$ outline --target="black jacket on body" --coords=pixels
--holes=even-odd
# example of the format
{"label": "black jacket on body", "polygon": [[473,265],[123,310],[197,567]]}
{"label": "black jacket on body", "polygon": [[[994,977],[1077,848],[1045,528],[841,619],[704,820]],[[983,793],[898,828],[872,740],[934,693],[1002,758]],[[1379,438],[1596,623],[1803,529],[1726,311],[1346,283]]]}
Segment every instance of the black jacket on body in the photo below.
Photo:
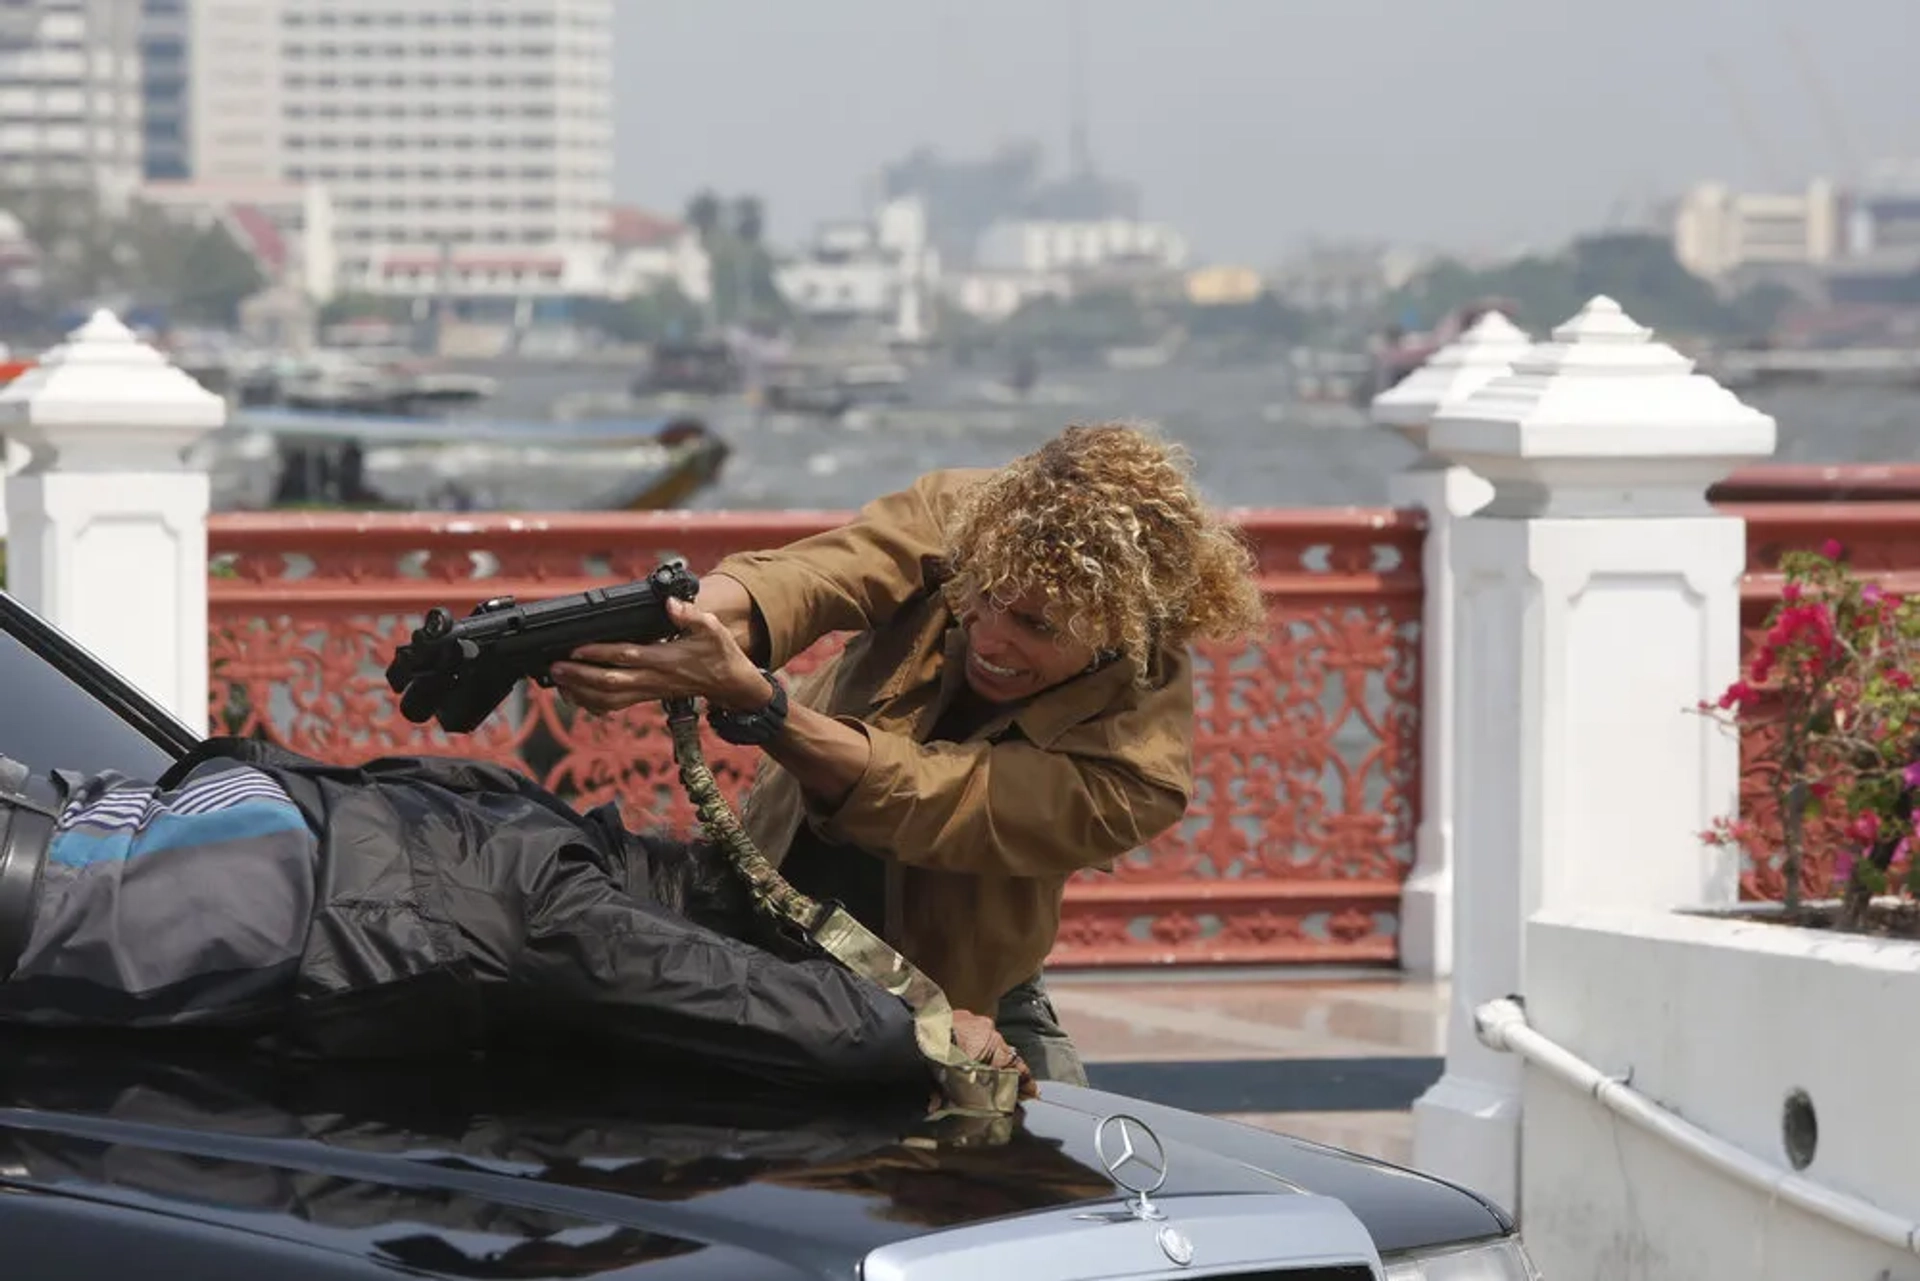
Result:
{"label": "black jacket on body", "polygon": [[[429,756],[384,758],[354,766],[329,765],[257,740],[213,737],[159,781],[165,787],[214,756],[241,760],[275,777],[321,838],[315,906],[300,964],[284,1004],[243,1020],[286,1049],[331,1057],[385,1057],[521,1047],[546,1052],[576,1044],[587,1054],[627,1053],[688,1066],[730,1069],[767,1080],[822,1086],[931,1085],[907,1004],[821,954],[792,944],[777,953],[721,931],[740,926],[739,916],[702,925],[696,904],[670,905],[654,892],[661,860],[688,855],[688,847],[629,833],[611,805],[582,814],[520,773],[481,762]],[[616,1063],[586,1060],[588,1068],[618,1071]]]}

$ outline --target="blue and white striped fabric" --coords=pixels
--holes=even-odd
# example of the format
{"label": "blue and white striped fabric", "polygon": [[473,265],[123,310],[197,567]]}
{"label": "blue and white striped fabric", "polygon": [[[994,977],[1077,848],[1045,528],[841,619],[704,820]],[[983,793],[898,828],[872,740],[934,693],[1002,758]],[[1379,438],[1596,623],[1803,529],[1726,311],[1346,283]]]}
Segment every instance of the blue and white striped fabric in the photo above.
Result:
{"label": "blue and white striped fabric", "polygon": [[50,847],[31,936],[11,983],[66,979],[100,989],[109,998],[135,997],[163,1020],[255,998],[284,981],[300,958],[314,901],[318,840],[302,813],[270,775],[234,761],[204,763],[171,792],[113,773],[86,777],[68,795]]}
{"label": "blue and white striped fabric", "polygon": [[108,774],[81,786],[61,814],[49,855],[54,865],[78,870],[105,861],[123,861],[183,845],[205,845],[309,829],[304,817],[274,778],[249,766],[229,766],[217,772],[188,778],[176,792],[162,793],[149,784],[133,783]]}

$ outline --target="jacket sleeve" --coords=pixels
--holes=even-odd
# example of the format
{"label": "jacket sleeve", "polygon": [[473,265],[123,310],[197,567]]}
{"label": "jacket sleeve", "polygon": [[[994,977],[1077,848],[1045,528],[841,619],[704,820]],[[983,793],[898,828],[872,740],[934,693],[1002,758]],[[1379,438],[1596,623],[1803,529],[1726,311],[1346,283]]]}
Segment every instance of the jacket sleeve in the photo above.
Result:
{"label": "jacket sleeve", "polygon": [[869,502],[850,523],[774,550],[739,553],[723,558],[710,572],[735,578],[746,588],[765,626],[770,649],[765,666],[778,669],[823,637],[837,631],[858,631],[880,626],[925,586],[927,561],[945,552],[944,524],[966,486],[992,473],[978,469],[952,469],[929,473],[904,490]]}
{"label": "jacket sleeve", "polygon": [[1025,740],[916,743],[908,736],[867,726],[852,717],[841,721],[864,731],[872,745],[869,766],[850,794],[835,808],[810,810],[824,837],[909,865],[944,871],[1032,877],[1058,876],[1105,864],[1163,834],[1182,818],[1191,794],[1190,764],[1184,751],[1164,750],[1144,756],[1130,751],[1128,719],[1071,732],[1048,749]]}
{"label": "jacket sleeve", "polygon": [[904,1002],[825,957],[791,961],[705,928],[612,887],[604,876],[582,864],[563,879],[534,915],[516,977],[518,990],[539,1009],[541,1023],[559,1022],[641,1051],[649,1048],[774,1081],[813,1087],[933,1085],[932,1071],[918,1049],[912,1013]]}

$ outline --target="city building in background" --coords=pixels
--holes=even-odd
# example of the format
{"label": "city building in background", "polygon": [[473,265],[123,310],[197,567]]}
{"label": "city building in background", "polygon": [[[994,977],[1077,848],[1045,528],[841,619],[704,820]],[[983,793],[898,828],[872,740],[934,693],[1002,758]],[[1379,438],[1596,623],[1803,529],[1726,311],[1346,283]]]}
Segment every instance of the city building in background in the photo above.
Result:
{"label": "city building in background", "polygon": [[1093,221],[1025,219],[996,223],[983,233],[973,260],[981,267],[1044,274],[1057,272],[1084,273],[1136,265],[1170,271],[1184,267],[1189,257],[1188,243],[1178,231],[1163,224],[1120,218]]}
{"label": "city building in background", "polygon": [[636,298],[670,286],[692,302],[706,304],[712,297],[712,265],[697,229],[684,222],[631,205],[615,205],[609,212],[606,267],[607,293],[614,298]]}
{"label": "city building in background", "polygon": [[1306,312],[1345,316],[1370,311],[1410,280],[1425,263],[1424,255],[1374,242],[1338,242],[1312,245],[1277,268],[1271,282],[1276,295],[1289,305]]}
{"label": "city building in background", "polygon": [[1044,298],[1064,300],[1092,293],[1127,293],[1143,302],[1171,300],[1186,290],[1184,271],[1191,249],[1179,231],[1164,224],[1121,216],[1095,220],[1022,218],[994,222],[983,231],[968,257],[969,266],[950,275],[942,291],[951,304],[978,320],[993,322],[1006,319],[1030,302]]}
{"label": "city building in background", "polygon": [[1250,304],[1257,300],[1265,289],[1265,282],[1259,272],[1251,267],[1228,265],[1214,265],[1199,268],[1186,274],[1184,285],[1186,301],[1195,306],[1237,306]]}
{"label": "city building in background", "polygon": [[181,181],[192,174],[190,86],[191,0],[142,0],[142,22],[139,36],[143,130],[142,173],[149,180]]}
{"label": "city building in background", "polygon": [[932,245],[925,202],[917,197],[900,197],[885,202],[870,220],[829,223],[819,228],[812,243],[804,251],[777,265],[774,283],[793,308],[815,322],[850,329],[864,328],[902,342],[919,342],[928,335],[930,297],[941,285],[940,256]]}
{"label": "city building in background", "polygon": [[283,182],[282,117],[282,23],[285,0],[142,0],[141,52],[145,145],[144,174],[151,181],[192,181],[208,184]]}
{"label": "city building in background", "polygon": [[972,268],[983,237],[995,225],[1024,220],[1098,222],[1113,219],[1132,221],[1140,218],[1140,195],[1134,185],[1099,175],[1091,156],[1084,123],[1076,120],[1069,149],[1068,172],[1059,178],[1047,175],[1042,145],[1030,139],[1006,143],[985,157],[955,159],[924,146],[880,168],[877,203],[912,197],[920,199],[928,212],[930,245],[950,268]]}
{"label": "city building in background", "polygon": [[520,327],[565,312],[569,298],[610,296],[668,277],[695,298],[704,296],[704,254],[683,235],[639,243],[636,223],[617,221],[612,208],[611,0],[141,0],[146,191],[157,205],[226,224],[276,285],[320,302],[349,293],[408,300],[448,320]]}
{"label": "city building in background", "polygon": [[272,291],[290,308],[292,298],[319,305],[337,295],[338,273],[333,206],[325,186],[287,180],[283,128],[283,24],[287,0],[140,0],[145,182],[139,194],[143,202],[198,226],[217,221],[254,260]]}
{"label": "city building in background", "polygon": [[139,191],[141,201],[195,224],[217,221],[255,261],[269,284],[296,292],[318,303],[332,299],[339,292],[334,212],[325,187],[272,181],[180,181],[149,181]]}
{"label": "city building in background", "polygon": [[1920,160],[1888,161],[1875,165],[1848,201],[1845,256],[1829,271],[1828,290],[1832,302],[1842,306],[1920,308]]}
{"label": "city building in background", "polygon": [[529,300],[603,293],[612,178],[611,0],[285,0],[282,24],[284,178],[326,186],[335,208],[341,290],[439,300],[467,319],[501,318]]}
{"label": "city building in background", "polygon": [[[684,219],[613,202],[612,0],[0,0],[0,209],[32,228],[21,193],[90,189],[112,210],[132,198],[186,220],[223,226],[261,269],[277,316],[347,298],[384,300],[360,308],[410,316],[410,332],[465,335],[463,350],[520,349],[612,313],[605,306],[671,289],[708,312],[741,282],[715,278],[711,235]],[[1137,187],[1101,172],[1093,156],[1077,36],[1069,53],[1071,115],[1063,173],[1049,174],[1039,142],[1014,140],[979,158],[952,158],[923,146],[878,169],[866,206],[796,247],[772,249],[773,281],[792,314],[816,329],[855,328],[913,344],[933,336],[937,303],[985,324],[1001,323],[1042,300],[1130,297],[1142,306],[1236,304],[1266,294],[1318,318],[1371,325],[1435,258],[1412,247],[1357,241],[1312,242],[1266,274],[1196,255],[1182,228],[1143,216]],[[1675,260],[1731,300],[1759,286],[1784,286],[1799,298],[1774,337],[1877,323],[1885,310],[1920,313],[1920,163],[1893,161],[1762,192],[1704,180],[1683,190],[1649,228],[1670,242]],[[1453,252],[1453,265],[1476,272],[1558,248],[1507,246],[1480,259]],[[8,249],[11,278],[30,271],[36,245]],[[1618,201],[1606,229],[1620,230]]]}
{"label": "city building in background", "polygon": [[[567,327],[582,301],[635,299],[668,285],[698,305],[714,300],[713,267],[699,232],[676,219],[612,203],[612,0],[0,0],[0,114],[0,157],[19,185],[44,188],[61,175],[202,226],[217,222],[257,263],[280,316],[356,295],[404,302],[413,318],[486,350],[515,345],[528,330]],[[925,151],[884,169],[884,193],[850,222],[823,227],[812,243],[776,257],[775,284],[796,314],[815,325],[866,328],[897,342],[929,337],[936,296],[984,321],[1003,320],[1030,302],[1097,288],[1181,294],[1191,250],[1177,229],[1139,218],[1137,191],[1096,171],[1082,118],[1076,119],[1067,174],[1045,176],[1037,144],[1014,145],[980,162],[947,162]],[[948,245],[961,268],[942,274]],[[118,133],[85,123],[97,117],[112,120]]]}
{"label": "city building in background", "polygon": [[139,45],[142,16],[138,0],[0,0],[0,189],[37,192],[92,191],[108,210],[123,209],[140,182],[143,150]]}
{"label": "city building in background", "polygon": [[942,292],[951,305],[964,314],[986,323],[997,323],[1006,320],[1028,304],[1042,299],[1069,300],[1073,295],[1072,281],[1065,272],[1047,273],[977,268],[951,273],[944,277]]}
{"label": "city building in background", "polygon": [[1920,162],[1894,159],[1873,164],[1851,183],[1816,177],[1799,192],[1742,192],[1716,182],[1692,186],[1673,207],[1671,231],[1676,260],[1729,295],[1759,283],[1787,286],[1800,298],[1776,323],[1774,340],[1792,346],[1906,342],[1920,335]]}
{"label": "city building in background", "polygon": [[1842,198],[1833,181],[1816,178],[1798,192],[1740,192],[1720,183],[1700,183],[1689,189],[1677,204],[1672,233],[1676,260],[1690,271],[1710,281],[1744,284],[1765,280],[1803,286],[1841,251]]}

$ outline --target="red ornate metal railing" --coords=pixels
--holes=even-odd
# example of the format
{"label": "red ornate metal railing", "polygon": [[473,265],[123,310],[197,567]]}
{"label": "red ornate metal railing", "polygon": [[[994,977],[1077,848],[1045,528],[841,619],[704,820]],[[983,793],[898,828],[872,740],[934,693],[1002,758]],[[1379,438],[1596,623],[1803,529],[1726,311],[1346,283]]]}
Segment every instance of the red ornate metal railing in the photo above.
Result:
{"label": "red ornate metal railing", "polygon": [[[1416,511],[1247,512],[1241,521],[1256,554],[1271,627],[1244,649],[1202,648],[1197,671],[1196,795],[1182,824],[1106,873],[1075,878],[1053,963],[1061,966],[1165,963],[1394,962],[1399,898],[1418,820],[1422,518]],[[264,736],[321,759],[350,763],[387,752],[459,754],[516,766],[581,805],[618,798],[631,824],[690,825],[657,711],[641,708],[612,719],[581,715],[540,688],[522,690],[477,734],[455,740],[403,721],[383,678],[385,659],[432,604],[462,611],[490,596],[542,597],[637,577],[672,555],[700,572],[734,549],[774,546],[834,524],[839,513],[511,515],[223,514],[210,521],[211,707],[217,729]],[[708,740],[716,772],[736,797],[758,762],[755,753]],[[830,637],[793,663],[796,671],[824,660],[839,644]]]}
{"label": "red ornate metal railing", "polygon": [[[1742,587],[1744,653],[1751,653],[1763,630],[1767,615],[1779,600],[1784,579],[1778,567],[1785,552],[1818,549],[1831,538],[1844,546],[1848,563],[1891,594],[1906,595],[1920,589],[1920,502],[1911,501],[1919,468],[1819,468],[1820,475],[1783,475],[1767,487],[1742,490],[1742,494],[1800,496],[1828,485],[1852,494],[1854,502],[1721,502],[1721,510],[1744,517],[1747,523],[1747,570]],[[1770,736],[1766,728],[1753,728],[1742,733],[1741,815],[1758,829],[1757,848],[1778,851],[1780,824],[1769,771],[1761,758]],[[1807,832],[1809,856],[1803,864],[1802,887],[1809,896],[1830,896],[1836,840],[1830,826],[1817,824]],[[1742,871],[1742,898],[1778,901],[1786,886],[1778,855],[1756,858],[1750,851]],[[1862,492],[1881,495],[1863,502]]]}

